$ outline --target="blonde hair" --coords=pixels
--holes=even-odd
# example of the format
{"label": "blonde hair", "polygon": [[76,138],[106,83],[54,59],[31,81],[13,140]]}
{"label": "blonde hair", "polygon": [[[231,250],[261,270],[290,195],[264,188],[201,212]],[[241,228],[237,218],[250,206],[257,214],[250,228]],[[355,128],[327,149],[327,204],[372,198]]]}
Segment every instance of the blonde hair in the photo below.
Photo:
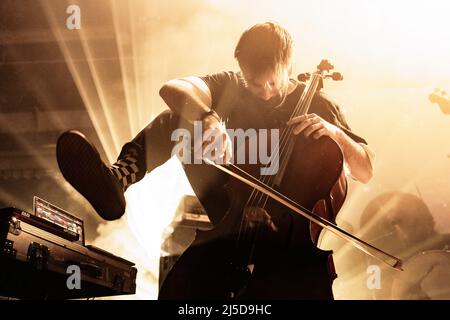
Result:
{"label": "blonde hair", "polygon": [[287,30],[278,24],[273,22],[264,22],[266,23],[257,24],[247,30],[242,34],[236,47],[234,55],[240,65],[245,65],[257,77],[268,70],[272,70],[276,74],[279,81],[278,85],[282,88],[287,87],[291,65],[292,49],[292,39]]}

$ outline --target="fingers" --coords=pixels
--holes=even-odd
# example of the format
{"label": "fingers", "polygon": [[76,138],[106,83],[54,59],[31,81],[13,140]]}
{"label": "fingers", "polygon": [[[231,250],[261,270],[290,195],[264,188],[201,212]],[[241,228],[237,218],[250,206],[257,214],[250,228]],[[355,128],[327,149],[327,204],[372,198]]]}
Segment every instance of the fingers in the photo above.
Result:
{"label": "fingers", "polygon": [[217,164],[226,164],[230,163],[232,156],[232,144],[230,139],[226,131],[221,128],[215,128],[206,130],[203,135],[202,148],[202,156],[209,159]]}
{"label": "fingers", "polygon": [[304,136],[307,138],[309,137],[317,131],[324,128],[324,124],[323,123],[319,121],[320,122],[314,123],[310,125],[306,128],[303,131]]}
{"label": "fingers", "polygon": [[202,140],[202,157],[205,157],[214,162],[218,152],[218,148],[219,146],[221,152],[221,139],[217,137],[221,134],[217,129],[209,129],[204,132]]}
{"label": "fingers", "polygon": [[318,117],[316,114],[312,113],[310,114],[306,114],[295,117],[289,120],[286,124],[289,126],[294,124],[303,122],[305,120],[313,118]]}
{"label": "fingers", "polygon": [[220,136],[216,137],[213,143],[214,147],[211,155],[215,158],[210,160],[212,160],[218,164],[228,164],[231,162],[232,154],[232,144],[228,134],[224,133],[223,132]]}
{"label": "fingers", "polygon": [[319,116],[313,113],[311,114],[307,114],[292,118],[287,123],[287,125],[295,125],[292,131],[295,136],[303,132],[305,137],[311,137],[315,139],[319,139],[321,137],[325,135],[331,136],[332,132],[330,131],[329,124]]}
{"label": "fingers", "polygon": [[318,130],[311,136],[316,140],[325,135],[327,135],[327,132],[325,128],[322,128]]}
{"label": "fingers", "polygon": [[230,138],[227,133],[226,136],[226,146],[224,159],[224,163],[226,164],[230,164],[232,160],[233,154],[233,150],[232,143]]}
{"label": "fingers", "polygon": [[297,135],[302,132],[304,132],[305,136],[308,136],[313,132],[319,129],[324,126],[320,117],[312,117],[304,120],[300,122],[300,124],[295,126],[293,130],[293,134]]}

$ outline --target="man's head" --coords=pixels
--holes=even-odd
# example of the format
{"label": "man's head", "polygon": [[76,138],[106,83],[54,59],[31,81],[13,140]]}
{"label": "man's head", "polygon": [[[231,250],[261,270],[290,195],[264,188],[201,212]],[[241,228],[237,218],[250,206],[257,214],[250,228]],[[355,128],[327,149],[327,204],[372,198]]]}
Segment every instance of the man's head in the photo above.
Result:
{"label": "man's head", "polygon": [[266,101],[276,96],[280,96],[287,89],[291,67],[292,45],[292,39],[287,30],[275,23],[267,22],[266,23],[258,24],[245,31],[242,35],[235,50],[235,56],[241,69],[243,76],[246,81],[248,90],[257,97]]}

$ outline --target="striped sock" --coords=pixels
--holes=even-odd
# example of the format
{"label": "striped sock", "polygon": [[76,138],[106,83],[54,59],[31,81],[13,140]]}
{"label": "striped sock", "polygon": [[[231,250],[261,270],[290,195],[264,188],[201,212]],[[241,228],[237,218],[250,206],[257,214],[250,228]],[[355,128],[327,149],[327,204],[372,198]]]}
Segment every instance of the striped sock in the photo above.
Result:
{"label": "striped sock", "polygon": [[132,184],[137,181],[137,174],[139,171],[137,164],[137,153],[132,152],[125,154],[123,158],[118,160],[117,162],[113,164],[111,168],[110,168],[112,172],[117,178],[122,185],[124,191]]}

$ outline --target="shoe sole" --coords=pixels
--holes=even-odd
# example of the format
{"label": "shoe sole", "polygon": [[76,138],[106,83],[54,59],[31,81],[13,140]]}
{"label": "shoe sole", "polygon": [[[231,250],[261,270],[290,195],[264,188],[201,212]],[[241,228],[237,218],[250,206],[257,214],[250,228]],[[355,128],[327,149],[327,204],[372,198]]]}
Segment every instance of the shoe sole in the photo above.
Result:
{"label": "shoe sole", "polygon": [[67,131],[60,136],[57,142],[56,154],[59,168],[64,177],[80,194],[84,196],[102,218],[106,220],[115,220],[121,217],[125,210],[125,201],[123,193],[119,185],[115,186],[113,182],[107,181],[107,173],[103,171],[108,170],[105,166],[98,152],[95,148],[86,138],[83,134],[77,131]]}

